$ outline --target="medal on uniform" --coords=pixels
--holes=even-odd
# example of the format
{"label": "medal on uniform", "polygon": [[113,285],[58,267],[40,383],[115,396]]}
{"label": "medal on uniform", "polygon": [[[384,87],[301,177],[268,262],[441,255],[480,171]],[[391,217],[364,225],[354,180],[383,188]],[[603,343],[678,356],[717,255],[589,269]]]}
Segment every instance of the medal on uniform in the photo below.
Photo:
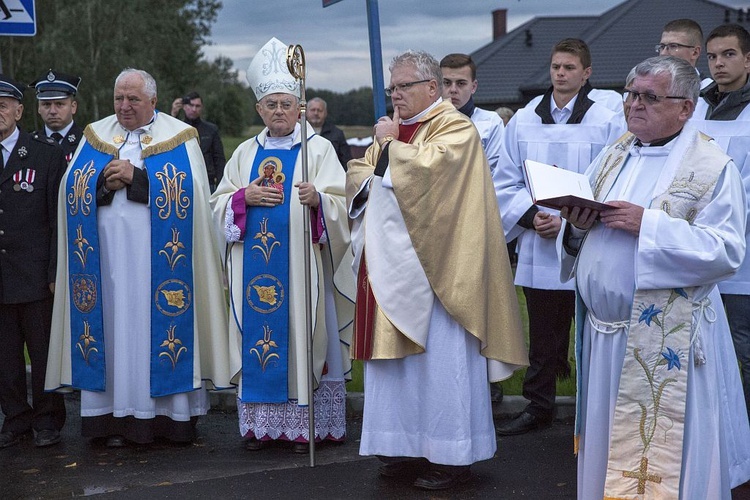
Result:
{"label": "medal on uniform", "polygon": [[125,140],[124,136],[120,135],[117,135],[113,137],[113,142],[116,144],[121,144],[125,142]]}
{"label": "medal on uniform", "polygon": [[36,173],[34,169],[27,169],[25,176],[25,181],[21,183],[21,188],[30,193],[34,191],[33,183],[35,179],[35,175]]}
{"label": "medal on uniform", "polygon": [[22,189],[20,184],[22,177],[22,173],[23,172],[19,171],[13,174],[13,182],[14,180],[13,190],[17,192],[21,190]]}

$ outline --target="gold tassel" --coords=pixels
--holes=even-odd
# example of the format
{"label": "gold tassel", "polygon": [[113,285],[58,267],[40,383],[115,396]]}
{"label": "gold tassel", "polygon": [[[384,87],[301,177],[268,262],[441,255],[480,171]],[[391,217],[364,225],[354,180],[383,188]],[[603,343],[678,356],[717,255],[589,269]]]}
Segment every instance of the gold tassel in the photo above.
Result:
{"label": "gold tassel", "polygon": [[88,143],[96,150],[105,154],[111,155],[118,158],[118,149],[114,146],[104,141],[96,134],[91,125],[87,125],[84,131],[84,135]]}
{"label": "gold tassel", "polygon": [[194,138],[197,139],[199,138],[196,128],[191,127],[182,131],[170,139],[147,147],[142,150],[141,159],[158,154],[173,150],[176,147]]}

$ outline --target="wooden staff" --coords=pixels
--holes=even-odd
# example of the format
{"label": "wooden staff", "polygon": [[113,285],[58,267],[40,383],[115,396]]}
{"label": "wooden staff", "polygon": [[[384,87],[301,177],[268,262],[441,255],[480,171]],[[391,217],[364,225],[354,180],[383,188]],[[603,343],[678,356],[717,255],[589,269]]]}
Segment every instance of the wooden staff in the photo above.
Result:
{"label": "wooden staff", "polygon": [[[311,245],[310,212],[310,205],[303,205],[304,255],[305,301],[305,316],[308,382],[309,448],[310,466],[315,467],[315,435],[314,399],[313,342],[312,315],[311,271],[311,258],[310,249]],[[300,124],[301,130],[302,182],[308,183],[308,162],[305,84],[305,63],[304,52],[301,45],[289,45],[287,51],[287,66],[292,76],[299,81],[300,89]]]}

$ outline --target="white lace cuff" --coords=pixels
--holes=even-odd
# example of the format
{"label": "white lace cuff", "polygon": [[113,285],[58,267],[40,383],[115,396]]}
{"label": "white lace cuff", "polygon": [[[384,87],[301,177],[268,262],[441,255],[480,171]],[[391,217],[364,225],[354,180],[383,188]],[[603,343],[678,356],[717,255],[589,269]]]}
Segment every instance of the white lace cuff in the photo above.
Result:
{"label": "white lace cuff", "polygon": [[229,243],[236,242],[240,241],[241,231],[239,227],[234,224],[234,211],[232,210],[231,201],[227,205],[225,217],[225,226],[224,228],[226,240]]}

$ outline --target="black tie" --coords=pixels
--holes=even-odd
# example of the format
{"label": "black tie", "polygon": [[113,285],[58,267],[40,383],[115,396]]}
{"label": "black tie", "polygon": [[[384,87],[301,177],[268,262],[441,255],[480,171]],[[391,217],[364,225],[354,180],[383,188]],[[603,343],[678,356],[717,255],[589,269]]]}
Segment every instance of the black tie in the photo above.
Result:
{"label": "black tie", "polygon": [[58,144],[62,142],[63,137],[59,132],[55,132],[51,134],[51,136]]}

